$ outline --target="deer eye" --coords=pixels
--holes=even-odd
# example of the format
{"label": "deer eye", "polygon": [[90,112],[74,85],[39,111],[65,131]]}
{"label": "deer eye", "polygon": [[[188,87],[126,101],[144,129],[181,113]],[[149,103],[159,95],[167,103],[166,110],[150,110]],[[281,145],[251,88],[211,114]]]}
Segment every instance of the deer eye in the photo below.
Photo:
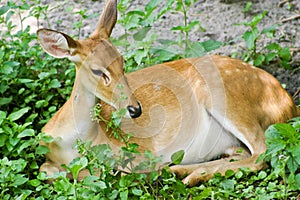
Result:
{"label": "deer eye", "polygon": [[91,69],[91,70],[93,73],[94,74],[98,76],[103,76],[103,72],[101,70],[95,69]]}
{"label": "deer eye", "polygon": [[91,69],[91,70],[94,75],[102,77],[104,79],[104,83],[105,85],[109,85],[110,83],[110,79],[109,75],[106,75],[102,70],[96,69]]}

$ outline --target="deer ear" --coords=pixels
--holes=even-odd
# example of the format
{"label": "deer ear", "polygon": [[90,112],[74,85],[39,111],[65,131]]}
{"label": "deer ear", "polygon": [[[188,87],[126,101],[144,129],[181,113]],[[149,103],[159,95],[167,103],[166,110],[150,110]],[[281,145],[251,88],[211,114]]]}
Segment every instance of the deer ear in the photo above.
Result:
{"label": "deer ear", "polygon": [[74,40],[69,36],[63,33],[56,31],[48,29],[39,29],[37,32],[37,36],[40,44],[43,49],[49,54],[54,57],[59,58],[63,58],[67,57],[70,58],[72,49],[74,50],[77,46],[77,42]]}
{"label": "deer ear", "polygon": [[101,16],[100,17],[98,24],[94,32],[92,33],[91,38],[97,39],[102,38],[109,38],[114,27],[116,23],[117,19],[117,0],[107,0],[106,3],[106,5]]}

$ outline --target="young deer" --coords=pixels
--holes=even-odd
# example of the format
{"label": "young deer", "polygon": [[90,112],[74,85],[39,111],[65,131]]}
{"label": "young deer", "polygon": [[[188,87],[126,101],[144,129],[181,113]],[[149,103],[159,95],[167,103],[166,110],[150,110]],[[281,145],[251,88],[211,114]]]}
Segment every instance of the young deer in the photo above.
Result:
{"label": "young deer", "polygon": [[[141,151],[146,149],[151,150],[154,154],[163,156],[163,163],[168,163],[173,152],[180,150],[185,150],[185,156],[181,165],[174,166],[170,169],[179,175],[187,175],[183,182],[194,186],[199,181],[205,181],[217,172],[224,174],[226,170],[231,169],[236,171],[241,167],[248,167],[252,170],[259,170],[263,167],[263,163],[256,163],[258,156],[266,150],[264,131],[271,124],[285,121],[300,114],[292,99],[273,76],[262,70],[236,59],[223,56],[207,56],[200,58],[189,58],[157,65],[124,75],[123,67],[123,58],[109,40],[110,35],[117,19],[117,0],[108,0],[95,31],[86,40],[75,40],[63,33],[47,29],[40,29],[37,34],[40,43],[44,50],[51,55],[58,58],[67,57],[76,64],[76,77],[71,97],[43,128],[45,133],[57,139],[49,144],[42,144],[48,146],[52,152],[47,154],[47,162],[42,165],[40,169],[50,175],[57,171],[63,170],[60,164],[67,164],[73,159],[80,156],[73,147],[77,139],[92,141],[93,145],[100,144],[110,144],[113,149],[117,150],[122,146],[121,142],[109,136],[103,123],[93,122],[90,118],[90,109],[101,100],[102,106],[102,114],[104,118],[109,118],[113,109],[127,108],[127,113],[121,124],[121,129],[125,132],[134,134],[132,141],[138,144]],[[212,161],[224,154],[229,157]],[[236,152],[239,148],[245,149],[241,155]],[[81,178],[87,174],[82,172]],[[236,162],[229,162],[234,158]]]}

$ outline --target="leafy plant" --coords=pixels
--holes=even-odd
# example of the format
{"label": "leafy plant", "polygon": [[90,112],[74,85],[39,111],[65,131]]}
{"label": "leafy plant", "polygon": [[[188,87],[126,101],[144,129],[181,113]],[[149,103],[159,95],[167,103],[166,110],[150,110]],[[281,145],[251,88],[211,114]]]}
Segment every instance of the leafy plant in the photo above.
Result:
{"label": "leafy plant", "polygon": [[299,153],[300,149],[300,117],[292,119],[289,124],[276,124],[269,127],[266,131],[266,143],[268,146],[266,153],[262,155],[263,159],[271,164],[273,170],[269,177],[270,178],[276,177],[281,177],[283,180],[285,188],[285,195],[288,196],[288,192],[296,190],[300,190],[300,172],[299,174],[300,157]]}
{"label": "leafy plant", "polygon": [[[223,43],[212,40],[201,42],[192,42],[189,38],[189,34],[192,30],[200,27],[204,30],[200,25],[199,21],[188,22],[188,8],[197,1],[185,0],[169,0],[162,4],[163,0],[153,0],[146,4],[144,10],[138,9],[127,11],[128,0],[121,0],[118,5],[118,9],[121,14],[121,18],[117,22],[122,25],[125,33],[117,38],[113,39],[114,45],[125,48],[123,55],[126,61],[125,68],[126,71],[133,71],[151,65],[167,61],[169,61],[185,57],[191,57],[202,56],[208,52],[218,48],[223,45]],[[183,13],[184,16],[183,21],[183,25],[172,27],[171,30],[180,32],[179,36],[177,40],[160,39],[152,29],[153,24],[161,19],[167,12]]]}
{"label": "leafy plant", "polygon": [[246,13],[250,11],[253,4],[251,3],[253,2],[247,2],[247,3],[243,10],[241,11],[245,13]]}
{"label": "leafy plant", "polygon": [[[208,52],[216,49],[223,45],[223,43],[217,41],[211,40],[203,42],[192,42],[189,38],[189,33],[194,29],[198,31],[198,30],[205,31],[205,29],[201,26],[199,21],[195,20],[190,22],[188,20],[188,10],[195,1],[187,0],[177,0],[175,5],[175,11],[183,14],[183,25],[177,26],[176,26],[170,29],[173,31],[180,31],[179,41],[176,41],[178,46],[179,46],[179,49],[183,49],[183,51],[178,50],[182,56],[183,57],[197,57],[205,55]],[[170,45],[169,41],[165,44]]]}
{"label": "leafy plant", "polygon": [[281,65],[287,68],[290,68],[289,62],[291,59],[291,55],[288,47],[281,47],[279,44],[275,43],[268,44],[267,46],[258,52],[257,49],[257,43],[265,34],[269,38],[273,38],[277,28],[281,25],[277,24],[264,28],[263,30],[259,31],[257,24],[266,16],[268,12],[264,10],[264,12],[254,16],[252,20],[238,25],[242,25],[251,28],[244,33],[243,38],[246,44],[247,49],[243,56],[245,61],[250,63],[256,66],[260,66],[264,64],[268,64],[276,59],[280,62]]}
{"label": "leafy plant", "polygon": [[[75,74],[74,67],[64,60],[56,60],[50,57],[46,56],[38,45],[32,45],[32,41],[36,40],[35,34],[29,34],[30,28],[26,26],[25,30],[21,30],[15,34],[11,34],[12,25],[10,21],[10,9],[18,9],[12,4],[8,3],[8,5],[1,8],[2,12],[1,19],[3,19],[4,14],[7,14],[3,24],[7,26],[7,32],[1,37],[0,44],[0,77],[1,81],[0,86],[0,109],[8,112],[9,113],[21,108],[30,107],[31,109],[24,118],[28,121],[38,125],[36,128],[40,128],[50,116],[64,103],[66,97],[71,91]],[[65,69],[61,69],[61,66],[66,66]],[[29,8],[29,6],[21,6],[25,8]],[[49,106],[49,101],[51,101],[51,106]],[[5,36],[9,34],[9,38]]]}
{"label": "leafy plant", "polygon": [[29,122],[22,124],[17,123],[26,113],[30,111],[30,107],[28,107],[15,111],[8,115],[5,111],[0,111],[0,157],[1,155],[0,164],[0,199],[15,199],[20,198],[24,199],[32,193],[32,188],[42,184],[40,180],[36,177],[38,173],[39,165],[43,155],[49,151],[42,146],[38,146],[40,141],[52,141],[49,137],[41,133],[37,134],[31,127],[33,123]]}

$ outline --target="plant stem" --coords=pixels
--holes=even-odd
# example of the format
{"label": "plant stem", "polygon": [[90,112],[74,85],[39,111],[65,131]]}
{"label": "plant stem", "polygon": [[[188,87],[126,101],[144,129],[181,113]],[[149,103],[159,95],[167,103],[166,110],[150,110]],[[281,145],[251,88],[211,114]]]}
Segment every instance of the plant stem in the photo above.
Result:
{"label": "plant stem", "polygon": [[[185,6],[185,4],[182,0],[182,5],[184,17],[184,26],[187,27],[187,10]],[[185,49],[187,49],[188,45],[188,43],[189,31],[187,30],[183,31],[185,32]]]}

